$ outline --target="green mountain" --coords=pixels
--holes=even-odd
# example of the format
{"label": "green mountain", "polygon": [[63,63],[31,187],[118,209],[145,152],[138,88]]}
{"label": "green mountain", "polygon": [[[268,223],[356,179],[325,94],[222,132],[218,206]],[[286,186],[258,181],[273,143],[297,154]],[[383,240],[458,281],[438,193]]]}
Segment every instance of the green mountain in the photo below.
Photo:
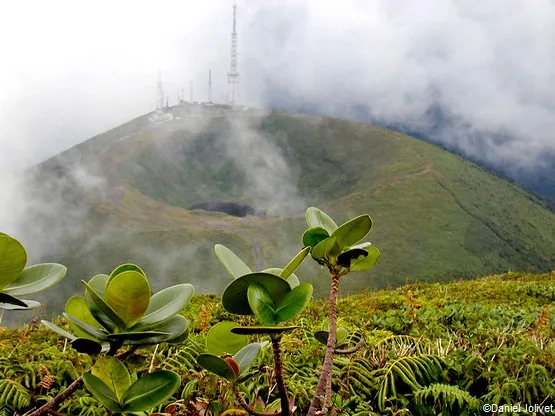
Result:
{"label": "green mountain", "polygon": [[[143,116],[89,140],[37,166],[32,173],[34,203],[27,207],[28,221],[24,228],[28,250],[40,253],[40,261],[58,261],[70,268],[64,288],[44,296],[52,304],[52,297],[81,291],[78,280],[109,271],[122,262],[137,262],[162,288],[175,282],[192,282],[199,292],[221,292],[229,280],[212,251],[216,242],[229,246],[254,267],[261,268],[283,265],[302,247],[298,237],[304,228],[304,210],[309,206],[318,206],[339,222],[358,214],[369,213],[375,222],[368,239],[383,252],[377,267],[366,273],[355,273],[342,283],[342,289],[351,293],[366,288],[401,284],[407,281],[440,281],[509,271],[548,271],[555,268],[555,215],[531,194],[469,162],[435,146],[388,129],[335,119],[278,114],[252,110],[227,113],[224,108],[214,107],[195,114],[193,109],[173,108],[165,117]],[[317,297],[325,294],[329,283],[317,280],[316,266],[307,261],[298,274],[314,284]],[[237,215],[194,209],[201,207],[229,211]]]}

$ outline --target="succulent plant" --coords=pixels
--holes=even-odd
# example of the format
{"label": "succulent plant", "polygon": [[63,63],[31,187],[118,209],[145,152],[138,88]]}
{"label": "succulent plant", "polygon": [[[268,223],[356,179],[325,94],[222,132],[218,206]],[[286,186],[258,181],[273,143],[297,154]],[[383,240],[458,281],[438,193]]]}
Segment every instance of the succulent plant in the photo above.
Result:
{"label": "succulent plant", "polygon": [[25,249],[19,241],[12,237],[4,233],[0,233],[0,309],[11,310],[22,310],[35,308],[40,306],[40,303],[32,300],[22,300],[17,297],[36,293],[46,289],[58,283],[65,275],[67,271],[66,267],[60,264],[54,263],[46,263],[38,264],[26,267],[27,259],[27,254]]}
{"label": "succulent plant", "polygon": [[288,416],[295,407],[293,401],[289,400],[284,384],[280,342],[283,332],[294,330],[297,326],[278,326],[292,319],[305,309],[312,297],[313,289],[311,283],[300,283],[298,278],[294,273],[311,250],[307,247],[302,250],[283,268],[272,268],[257,272],[253,272],[238,256],[225,246],[215,245],[215,251],[218,258],[234,280],[227,287],[222,296],[222,305],[228,312],[239,315],[253,315],[264,325],[243,327],[230,322],[221,323],[212,328],[207,337],[207,353],[196,358],[200,366],[232,383],[237,398],[241,404],[249,413],[254,414],[252,410],[244,401],[235,385],[249,378],[247,371],[264,344],[260,343],[247,344],[233,355],[228,354],[247,342],[240,337],[247,335],[268,335],[272,343],[277,384],[280,395],[281,415]]}
{"label": "succulent plant", "polygon": [[371,218],[367,215],[362,215],[354,218],[339,226],[324,212],[314,207],[309,207],[305,215],[309,228],[303,233],[302,240],[304,246],[310,248],[311,257],[321,265],[326,265],[332,273],[345,273],[349,271],[360,271],[372,268],[378,260],[380,251],[369,243],[359,243],[370,231],[373,224]]}
{"label": "succulent plant", "polygon": [[165,370],[152,372],[141,377],[133,383],[129,372],[123,363],[115,357],[107,356],[97,360],[90,372],[83,375],[83,380],[86,387],[93,395],[97,399],[112,412],[121,413],[141,412],[153,408],[168,399],[179,388],[181,380],[177,373]]}
{"label": "succulent plant", "polygon": [[191,284],[180,284],[169,287],[153,295],[146,275],[141,268],[133,264],[123,264],[115,269],[110,275],[100,274],[95,276],[87,282],[81,281],[85,287],[85,296],[74,296],[66,303],[64,316],[69,320],[75,336],[49,322],[41,321],[47,326],[61,335],[70,339],[74,348],[81,352],[90,353],[98,353],[103,350],[116,349],[124,345],[146,345],[164,342],[182,342],[187,338],[188,320],[179,314],[195,292]]}

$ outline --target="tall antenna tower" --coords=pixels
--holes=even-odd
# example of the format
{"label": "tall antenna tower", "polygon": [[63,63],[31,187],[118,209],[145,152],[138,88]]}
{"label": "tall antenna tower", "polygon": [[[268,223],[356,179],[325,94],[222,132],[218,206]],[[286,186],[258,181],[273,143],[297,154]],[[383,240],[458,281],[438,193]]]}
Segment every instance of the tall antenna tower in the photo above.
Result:
{"label": "tall antenna tower", "polygon": [[164,95],[162,83],[162,75],[161,70],[158,70],[157,94],[158,95],[157,106],[156,105],[157,110],[160,110],[164,108]]}
{"label": "tall antenna tower", "polygon": [[231,34],[231,53],[230,70],[227,75],[228,90],[226,99],[226,103],[234,106],[238,97],[238,87],[240,76],[237,69],[237,42],[236,19],[236,9],[237,7],[234,0],[233,9],[233,31]]}
{"label": "tall antenna tower", "polygon": [[208,79],[208,103],[212,103],[212,83],[211,74],[211,70],[209,70]]}
{"label": "tall antenna tower", "polygon": [[190,80],[189,86],[190,92],[189,90],[190,94],[190,102],[193,103],[193,82],[194,81]]}

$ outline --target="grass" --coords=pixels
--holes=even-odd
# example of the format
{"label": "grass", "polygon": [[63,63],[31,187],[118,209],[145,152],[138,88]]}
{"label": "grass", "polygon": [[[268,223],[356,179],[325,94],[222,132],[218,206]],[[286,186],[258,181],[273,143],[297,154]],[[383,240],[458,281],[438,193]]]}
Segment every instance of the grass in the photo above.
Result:
{"label": "grass", "polygon": [[[355,293],[367,288],[395,286],[414,281],[444,281],[510,271],[548,272],[555,266],[555,214],[529,193],[469,162],[438,147],[384,128],[334,119],[276,114],[264,117],[213,118],[175,121],[171,132],[162,128],[132,136],[143,127],[143,121],[136,121],[81,145],[78,152],[90,163],[94,162],[92,150],[111,149],[98,159],[97,169],[126,192],[116,203],[99,203],[98,195],[89,195],[95,202],[88,217],[77,225],[85,230],[71,241],[72,251],[62,247],[41,261],[59,261],[69,266],[68,281],[77,281],[126,261],[136,261],[161,287],[179,281],[208,282],[199,290],[219,293],[228,282],[210,246],[221,242],[236,251],[254,268],[253,238],[262,246],[264,267],[284,265],[302,247],[299,238],[305,226],[303,212],[307,206],[318,205],[338,221],[368,212],[375,222],[368,239],[383,252],[377,268],[368,272],[352,274],[342,285],[346,293]],[[285,208],[271,216],[241,219],[214,213],[192,213],[184,209],[194,203],[215,200],[240,201],[255,204],[274,195],[277,203],[296,201],[295,209]],[[243,165],[256,169],[265,151],[277,153],[285,162],[286,178],[293,182],[295,192],[280,193],[282,168],[276,167],[270,176],[279,179],[276,186],[254,190],[253,181]],[[318,267],[304,264],[298,274],[313,283],[317,297],[325,295],[328,282],[320,280]],[[255,140],[246,143],[234,129],[238,122]],[[117,142],[118,134],[132,134],[125,141]],[[234,228],[205,225],[214,222],[228,224]],[[71,283],[72,290],[80,290],[78,283]],[[56,163],[66,163],[63,154]]]}

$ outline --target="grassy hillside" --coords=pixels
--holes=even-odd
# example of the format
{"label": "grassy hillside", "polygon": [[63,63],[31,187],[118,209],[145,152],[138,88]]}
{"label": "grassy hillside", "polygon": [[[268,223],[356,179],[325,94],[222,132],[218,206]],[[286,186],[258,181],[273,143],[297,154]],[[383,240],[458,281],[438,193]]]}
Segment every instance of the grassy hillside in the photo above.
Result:
{"label": "grassy hillside", "polygon": [[[411,284],[392,290],[367,290],[361,294],[341,298],[338,304],[341,325],[353,331],[360,330],[366,340],[364,347],[354,355],[336,357],[335,362],[334,403],[343,410],[342,416],[351,415],[489,415],[481,409],[483,404],[514,405],[555,404],[555,315],[551,307],[555,299],[555,273],[539,275],[511,273],[472,280],[440,284]],[[92,364],[89,356],[77,353],[53,333],[40,326],[28,325],[14,330],[5,330],[0,333],[0,409],[6,414],[20,415],[31,406],[43,403],[74,380]],[[181,386],[173,399],[185,404],[210,407],[214,415],[225,409],[238,407],[226,383],[217,383],[215,378],[195,365],[195,356],[204,351],[205,332],[221,319],[229,319],[215,296],[196,296],[182,313],[192,321],[193,330],[187,342],[179,347],[163,345],[139,350],[129,364],[140,375],[146,373],[151,364],[176,371],[182,376]],[[302,413],[306,414],[311,392],[317,381],[316,372],[322,361],[324,349],[311,334],[322,328],[326,312],[325,302],[314,302],[297,321],[300,328],[284,338],[287,385]],[[273,378],[267,365],[272,355],[266,350],[255,363],[256,374],[251,381],[242,385],[241,390],[249,400],[257,396],[272,401],[276,398]],[[106,411],[85,391],[80,391],[60,409],[63,414],[96,416],[105,415]],[[401,378],[395,367],[401,363],[418,369],[408,379]],[[382,406],[379,402],[379,396],[386,397]],[[64,320],[57,319],[59,324],[68,327]],[[413,367],[419,361],[424,367]],[[11,393],[2,394],[10,387]]]}
{"label": "grassy hillside", "polygon": [[[317,205],[338,221],[367,212],[375,223],[369,238],[383,253],[376,269],[348,277],[343,286],[348,292],[415,281],[439,281],[512,271],[549,271],[555,267],[555,215],[525,191],[465,160],[429,144],[384,128],[333,119],[276,114],[263,116],[253,112],[226,116],[190,117],[182,113],[179,118],[154,126],[144,117],[99,136],[38,167],[43,181],[62,169],[66,173],[83,164],[102,180],[99,186],[86,189],[77,180],[63,183],[64,191],[57,194],[62,203],[50,217],[45,214],[40,223],[68,218],[61,228],[69,230],[46,249],[34,246],[44,232],[36,222],[30,221],[26,230],[34,238],[23,238],[30,252],[41,252],[41,261],[56,261],[69,265],[69,276],[64,295],[80,290],[79,279],[112,269],[126,260],[140,264],[160,287],[182,281],[194,283],[201,292],[221,293],[228,280],[210,248],[216,243],[227,244],[258,269],[283,264],[301,247],[298,237],[304,228],[303,212],[307,206]],[[249,204],[269,215],[239,218],[219,213],[186,210],[193,204],[212,201],[232,201]],[[303,265],[299,274],[314,284],[317,296],[324,295],[326,284],[319,279],[320,272],[314,265]],[[41,299],[53,304],[59,303],[48,293]],[[43,196],[47,205],[52,198],[49,192]]]}

